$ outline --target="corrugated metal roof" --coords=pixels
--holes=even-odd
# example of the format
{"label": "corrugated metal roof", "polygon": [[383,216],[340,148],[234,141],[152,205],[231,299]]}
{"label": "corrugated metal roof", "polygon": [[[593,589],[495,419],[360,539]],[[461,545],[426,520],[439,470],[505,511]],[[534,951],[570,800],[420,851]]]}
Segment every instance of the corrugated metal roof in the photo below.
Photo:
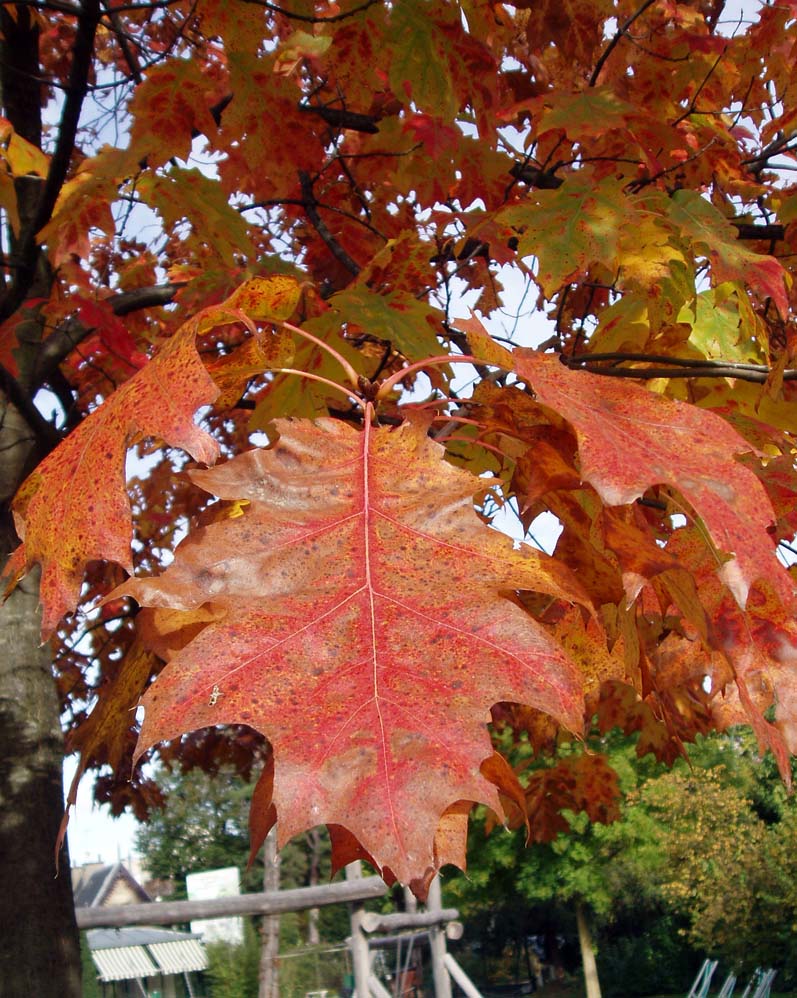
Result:
{"label": "corrugated metal roof", "polygon": [[88,944],[91,951],[108,948],[118,948],[134,946],[145,946],[168,942],[179,942],[192,939],[199,939],[199,936],[189,934],[185,932],[146,926],[136,926],[120,928],[103,928],[91,929],[87,931]]}
{"label": "corrugated metal roof", "polygon": [[142,946],[103,949],[92,952],[92,958],[99,972],[100,980],[106,982],[128,979],[142,978],[159,974],[160,970]]}
{"label": "corrugated metal roof", "polygon": [[181,941],[166,942],[148,945],[146,949],[159,965],[164,974],[176,974],[193,971],[200,971],[206,969],[208,965],[207,955],[203,945],[195,939],[188,939]]}
{"label": "corrugated metal roof", "polygon": [[144,927],[112,930],[91,930],[88,934],[89,948],[101,981],[107,982],[119,980],[149,977],[162,973],[166,975],[205,970],[208,965],[206,951],[201,941],[184,933]]}

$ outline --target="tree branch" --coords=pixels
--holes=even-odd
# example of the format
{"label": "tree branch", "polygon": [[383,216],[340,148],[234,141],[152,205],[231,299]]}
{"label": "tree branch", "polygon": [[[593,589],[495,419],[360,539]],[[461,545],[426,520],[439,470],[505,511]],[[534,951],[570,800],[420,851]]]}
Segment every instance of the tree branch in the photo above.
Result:
{"label": "tree branch", "polygon": [[631,26],[656,0],[645,0],[641,7],[633,14],[620,26],[604,51],[599,58],[595,66],[589,81],[589,86],[593,87],[596,85],[598,77],[604,65],[615,48]]}
{"label": "tree branch", "polygon": [[[34,390],[49,380],[52,373],[76,346],[92,332],[91,328],[73,318],[60,325],[42,344],[39,352],[34,379]],[[173,301],[176,294],[184,283],[168,283],[119,293],[106,301],[114,314],[120,317],[142,309],[165,305]]]}
{"label": "tree branch", "polygon": [[[573,370],[584,370],[601,376],[647,380],[659,378],[729,378],[757,383],[765,383],[773,373],[769,366],[721,361],[703,360],[652,355],[626,353],[604,354],[585,354],[573,356],[560,355],[563,364]],[[615,366],[623,362],[650,363],[661,365],[657,367],[625,367]],[[797,380],[797,369],[787,369],[782,373],[783,380]]]}
{"label": "tree branch", "polygon": [[564,179],[556,176],[553,173],[521,163],[516,163],[510,168],[509,173],[516,179],[521,181],[529,186],[541,189],[557,189],[564,183]]}
{"label": "tree branch", "polygon": [[329,106],[301,104],[298,107],[299,111],[314,114],[318,116],[332,127],[370,134],[376,134],[379,130],[377,123],[377,119],[370,115]]}
{"label": "tree branch", "polygon": [[382,0],[368,0],[349,11],[325,17],[299,14],[266,0],[242,0],[243,3],[259,6],[273,13],[281,15],[293,20],[314,24],[321,23],[334,23],[350,18],[361,12],[366,10]]}
{"label": "tree branch", "polygon": [[747,223],[739,221],[732,221],[732,224],[736,227],[738,238],[742,240],[755,240],[778,241],[785,239],[785,225],[776,223],[764,224]]}
{"label": "tree branch", "polygon": [[313,191],[312,181],[307,171],[299,171],[299,178],[307,216],[323,241],[338,261],[354,276],[360,273],[361,268],[349,255],[333,236],[320,216],[317,209],[318,204]]}
{"label": "tree branch", "polygon": [[49,220],[66,177],[73,153],[83,102],[87,92],[96,31],[100,18],[99,0],[83,0],[78,17],[78,25],[73,49],[72,62],[65,100],[60,122],[57,142],[50,163],[50,167],[31,222],[20,239],[18,252],[20,266],[10,291],[0,306],[0,323],[13,314],[25,299],[35,280],[39,251],[36,236]]}
{"label": "tree branch", "polygon": [[61,440],[61,435],[57,428],[44,418],[20,384],[3,365],[0,365],[0,390],[18,411],[44,449],[44,453],[49,453]]}
{"label": "tree branch", "polygon": [[759,173],[768,166],[769,160],[774,156],[784,152],[794,152],[796,147],[792,145],[794,138],[793,134],[789,133],[777,138],[764,148],[755,156],[742,161],[743,165],[748,166],[753,173]]}

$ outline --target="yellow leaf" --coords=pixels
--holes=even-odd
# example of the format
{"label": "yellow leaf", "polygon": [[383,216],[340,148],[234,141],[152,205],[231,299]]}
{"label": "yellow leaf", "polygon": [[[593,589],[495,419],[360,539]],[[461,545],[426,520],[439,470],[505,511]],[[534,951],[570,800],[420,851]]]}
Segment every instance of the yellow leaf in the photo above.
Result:
{"label": "yellow leaf", "polygon": [[8,119],[0,118],[0,155],[6,162],[13,176],[18,177],[33,174],[42,177],[46,177],[49,169],[49,157],[43,153],[40,149],[16,133]]}
{"label": "yellow leaf", "polygon": [[295,310],[301,296],[301,286],[294,278],[282,275],[273,275],[268,277],[256,277],[244,283],[231,295],[227,302],[230,307],[241,309],[254,320],[277,322],[287,320]]}

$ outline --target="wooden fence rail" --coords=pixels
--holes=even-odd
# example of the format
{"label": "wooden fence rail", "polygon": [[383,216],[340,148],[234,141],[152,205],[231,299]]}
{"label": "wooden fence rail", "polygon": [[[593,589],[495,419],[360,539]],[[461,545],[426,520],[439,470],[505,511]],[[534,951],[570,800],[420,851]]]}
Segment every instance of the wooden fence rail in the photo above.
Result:
{"label": "wooden fence rail", "polygon": [[209,900],[156,902],[138,904],[76,909],[77,924],[80,929],[142,925],[172,924],[200,919],[255,914],[272,915],[349,902],[359,902],[384,896],[389,890],[381,878],[374,876],[324,885],[272,892],[247,894]]}

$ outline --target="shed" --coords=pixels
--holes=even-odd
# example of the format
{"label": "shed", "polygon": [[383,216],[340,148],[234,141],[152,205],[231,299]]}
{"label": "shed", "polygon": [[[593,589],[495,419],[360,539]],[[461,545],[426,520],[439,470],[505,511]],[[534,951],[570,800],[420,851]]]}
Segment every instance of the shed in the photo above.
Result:
{"label": "shed", "polygon": [[208,968],[207,956],[199,936],[173,930],[145,927],[88,929],[86,936],[93,963],[97,969],[103,998],[186,998],[199,998],[205,993],[201,981],[196,974]]}
{"label": "shed", "polygon": [[[209,966],[205,948],[198,935],[174,930],[146,927],[100,928],[88,930],[85,936],[103,998],[203,998],[205,990],[201,972]],[[71,870],[75,907],[102,908],[125,904],[145,904],[151,902],[151,897],[122,863],[109,864],[93,863]]]}

